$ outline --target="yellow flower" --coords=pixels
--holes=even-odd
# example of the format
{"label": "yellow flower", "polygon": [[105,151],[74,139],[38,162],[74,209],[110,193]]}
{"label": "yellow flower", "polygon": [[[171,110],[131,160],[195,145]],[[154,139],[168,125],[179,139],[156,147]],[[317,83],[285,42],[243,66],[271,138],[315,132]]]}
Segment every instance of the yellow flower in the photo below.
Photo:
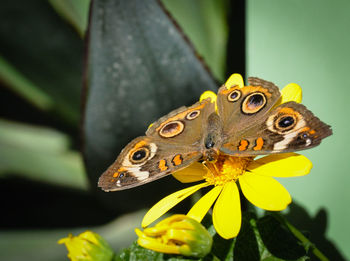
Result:
{"label": "yellow flower", "polygon": [[60,244],[65,244],[68,251],[68,256],[70,260],[75,261],[108,261],[112,260],[114,253],[106,241],[99,235],[91,231],[87,231],[82,233],[78,236],[74,236],[70,234],[65,238],[60,239],[58,242]]}
{"label": "yellow flower", "polygon": [[158,223],[155,227],[147,228],[142,231],[138,229],[134,229],[139,238],[137,241],[140,246],[159,252],[171,254],[180,254],[186,256],[199,257],[203,257],[210,252],[212,244],[212,238],[208,231],[197,221],[185,215],[174,215],[167,218]]}
{"label": "yellow flower", "polygon": [[[236,237],[240,230],[241,224],[241,211],[239,191],[236,182],[239,182],[240,187],[244,195],[252,204],[263,209],[273,211],[279,211],[285,209],[291,202],[291,197],[287,190],[277,181],[272,177],[291,177],[307,175],[312,167],[312,163],[304,156],[294,153],[287,153],[283,154],[276,154],[270,155],[257,159],[253,157],[237,157],[221,154],[215,163],[206,162],[193,164],[188,167],[172,174],[175,178],[184,183],[204,180],[204,182],[174,193],[164,198],[151,208],[144,217],[142,223],[142,227],[146,227],[165,213],[178,203],[203,187],[214,186],[211,190],[198,201],[186,215],[200,222],[215,202],[213,209],[213,223],[216,230],[219,235],[227,239]],[[291,101],[301,102],[301,88],[296,84],[293,83],[286,86],[282,91],[282,97],[279,103]],[[233,74],[225,84],[227,86],[238,85],[242,87],[244,84],[242,77],[238,74]],[[210,92],[204,92],[205,98],[210,97],[214,100],[214,93]]]}

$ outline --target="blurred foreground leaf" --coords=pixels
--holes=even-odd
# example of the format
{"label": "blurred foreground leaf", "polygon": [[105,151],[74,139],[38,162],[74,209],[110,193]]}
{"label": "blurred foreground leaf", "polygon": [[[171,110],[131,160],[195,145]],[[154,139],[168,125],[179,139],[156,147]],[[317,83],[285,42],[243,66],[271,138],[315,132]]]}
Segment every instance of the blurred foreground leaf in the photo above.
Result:
{"label": "blurred foreground leaf", "polygon": [[100,234],[103,238],[107,240],[110,246],[117,252],[121,249],[131,244],[131,242],[137,237],[134,233],[134,227],[138,224],[145,212],[141,211],[123,216],[106,225],[98,227],[67,229],[34,230],[22,231],[1,231],[0,244],[1,253],[0,254],[1,260],[11,261],[26,260],[35,260],[56,261],[67,260],[67,251],[64,246],[56,244],[60,238],[66,237],[69,233],[76,235],[88,229]]}
{"label": "blurred foreground leaf", "polygon": [[[156,0],[143,1],[131,0],[127,1],[119,0],[95,0],[92,5],[92,14],[90,22],[86,74],[86,104],[84,114],[84,134],[85,146],[84,151],[85,159],[92,186],[96,186],[98,178],[102,173],[114,160],[123,147],[133,138],[143,134],[151,123],[172,110],[183,105],[190,105],[197,101],[201,93],[208,89],[215,90],[217,86],[211,76],[197,57],[193,50]],[[140,197],[136,189],[118,192],[112,199],[112,195],[104,196],[109,198],[114,209],[121,207],[128,210],[146,205],[142,201],[145,197]],[[143,196],[148,189],[147,198],[148,202],[155,202],[162,193],[166,193],[177,182],[168,180],[142,186]],[[126,197],[129,201],[121,200]],[[156,189],[158,195],[153,194]]]}
{"label": "blurred foreground leaf", "polygon": [[2,57],[0,55],[0,77],[1,81],[5,83],[7,86],[11,86],[12,90],[38,108],[44,111],[48,111],[53,109],[54,102],[53,99],[34,84],[18,71]]}
{"label": "blurred foreground leaf", "polygon": [[[41,94],[37,91],[38,99],[42,101],[43,97],[47,96],[50,97],[49,104],[53,102],[55,106],[41,106],[40,109],[53,109],[53,112],[58,115],[66,122],[73,125],[78,123],[79,117],[80,91],[81,85],[83,42],[73,28],[62,19],[55,11],[47,1],[37,0],[26,1],[12,0],[2,0],[0,11],[0,54],[9,66],[0,66],[0,81],[4,81],[7,86],[24,97],[30,102],[37,106],[35,93],[31,92],[32,95],[27,95],[30,91],[25,88],[41,90]],[[20,76],[20,78],[14,80],[13,76]],[[11,70],[8,69],[10,65]]]}
{"label": "blurred foreground leaf", "polygon": [[38,181],[43,182],[86,190],[88,187],[86,176],[84,170],[80,153],[69,150],[69,138],[65,135],[57,131],[49,129],[11,122],[10,121],[0,120],[0,178],[10,174],[14,174]]}

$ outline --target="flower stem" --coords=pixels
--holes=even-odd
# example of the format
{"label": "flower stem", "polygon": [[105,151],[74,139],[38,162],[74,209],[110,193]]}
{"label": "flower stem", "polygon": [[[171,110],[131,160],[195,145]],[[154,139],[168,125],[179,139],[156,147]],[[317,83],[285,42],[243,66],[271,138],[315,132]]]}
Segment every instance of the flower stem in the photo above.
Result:
{"label": "flower stem", "polygon": [[275,218],[282,223],[286,225],[296,238],[300,240],[305,246],[310,247],[314,255],[320,259],[318,260],[325,261],[329,261],[329,260],[313,243],[307,238],[296,228],[290,223],[289,222],[285,217],[280,214],[276,213],[272,213]]}

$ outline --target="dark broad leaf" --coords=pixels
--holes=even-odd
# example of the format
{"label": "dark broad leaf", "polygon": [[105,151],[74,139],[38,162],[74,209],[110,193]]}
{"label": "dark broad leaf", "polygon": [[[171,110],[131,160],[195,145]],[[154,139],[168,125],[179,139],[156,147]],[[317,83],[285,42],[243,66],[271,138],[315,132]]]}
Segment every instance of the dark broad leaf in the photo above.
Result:
{"label": "dark broad leaf", "polygon": [[213,238],[213,244],[211,253],[218,258],[220,259],[218,260],[229,260],[233,258],[233,250],[236,240],[237,239],[233,239],[227,240],[223,238],[217,234],[215,234]]}
{"label": "dark broad leaf", "polygon": [[[202,92],[209,89],[214,90],[218,88],[211,76],[201,63],[188,43],[156,0],[144,1],[128,0],[97,0],[92,2],[92,10],[89,27],[86,78],[86,104],[84,114],[84,145],[85,159],[92,186],[96,187],[98,178],[102,173],[115,159],[120,151],[131,139],[143,134],[151,123],[172,110],[183,105],[190,105],[197,101]],[[167,194],[175,189],[168,189],[178,183],[169,179],[145,185],[140,189],[130,190],[104,195],[112,201],[114,209],[131,210],[141,206],[145,207],[144,197],[152,204],[160,198],[160,194]]]}
{"label": "dark broad leaf", "polygon": [[260,259],[259,247],[258,244],[254,230],[250,223],[250,221],[252,218],[256,219],[255,215],[249,212],[244,212],[246,213],[243,213],[241,230],[237,238],[236,237],[236,241],[234,249],[234,260],[241,261],[239,260],[250,261],[259,261]]}
{"label": "dark broad leaf", "polygon": [[0,6],[0,54],[27,79],[33,84],[47,94],[53,97],[55,109],[59,114],[63,118],[70,123],[77,123],[79,118],[79,104],[81,84],[82,60],[83,43],[74,29],[62,20],[52,8],[47,1],[37,0],[26,1],[10,0],[2,0]]}
{"label": "dark broad leaf", "polygon": [[268,250],[273,256],[284,259],[291,260],[295,260],[305,256],[306,252],[304,248],[298,241],[290,231],[275,218],[270,215],[266,215],[257,221],[257,227],[262,240],[264,244]]}

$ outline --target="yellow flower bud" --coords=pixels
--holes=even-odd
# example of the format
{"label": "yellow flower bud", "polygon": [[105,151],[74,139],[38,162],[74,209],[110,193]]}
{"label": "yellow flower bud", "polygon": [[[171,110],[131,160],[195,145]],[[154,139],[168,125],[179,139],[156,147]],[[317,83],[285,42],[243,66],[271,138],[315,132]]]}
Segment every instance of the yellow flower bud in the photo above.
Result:
{"label": "yellow flower bud", "polygon": [[112,260],[114,253],[108,243],[99,235],[95,233],[90,231],[85,231],[87,232],[82,233],[78,236],[74,236],[70,234],[65,238],[60,239],[57,244],[65,244],[68,251],[68,256],[71,261],[91,261],[108,261]]}
{"label": "yellow flower bud", "polygon": [[195,220],[185,215],[174,215],[168,218],[167,218],[160,222],[154,227],[146,228],[143,232],[137,228],[135,231],[138,236],[138,244],[143,247],[149,249],[159,252],[171,254],[180,254],[186,256],[199,257],[203,257],[210,252],[212,244],[212,238],[208,231],[205,228],[205,227]]}

